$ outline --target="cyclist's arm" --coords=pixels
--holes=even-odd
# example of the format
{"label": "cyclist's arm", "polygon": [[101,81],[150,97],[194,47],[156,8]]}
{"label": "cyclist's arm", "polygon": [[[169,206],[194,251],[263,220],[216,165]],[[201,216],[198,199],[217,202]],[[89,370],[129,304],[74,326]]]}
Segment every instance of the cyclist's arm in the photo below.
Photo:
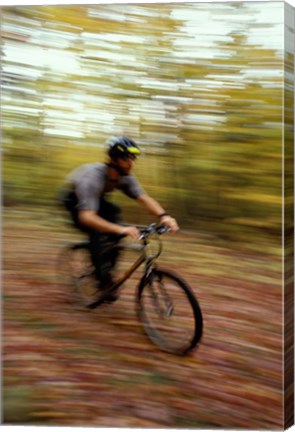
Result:
{"label": "cyclist's arm", "polygon": [[166,213],[162,206],[154,199],[148,195],[146,194],[141,194],[137,199],[137,201],[151,213],[156,216],[160,218],[160,222],[167,226],[168,227],[173,231],[171,232],[176,232],[179,228],[177,223],[176,220]]}
{"label": "cyclist's arm", "polygon": [[90,228],[100,232],[108,233],[112,233],[120,235],[128,235],[135,239],[139,239],[140,234],[136,227],[124,227],[117,224],[112,223],[101,217],[93,210],[79,210],[79,222],[84,225]]}
{"label": "cyclist's arm", "polygon": [[76,188],[76,192],[78,197],[79,203],[81,207],[78,215],[79,221],[81,224],[91,229],[104,233],[110,233],[129,236],[136,240],[140,237],[140,233],[136,227],[123,227],[120,225],[108,221],[97,214],[97,197],[101,195],[103,181],[99,181],[95,178],[95,182],[91,176],[85,176],[85,177]]}

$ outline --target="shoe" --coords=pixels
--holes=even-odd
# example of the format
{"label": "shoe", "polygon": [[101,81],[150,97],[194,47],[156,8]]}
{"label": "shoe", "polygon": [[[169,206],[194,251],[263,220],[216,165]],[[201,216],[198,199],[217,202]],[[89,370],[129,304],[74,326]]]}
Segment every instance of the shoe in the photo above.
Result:
{"label": "shoe", "polygon": [[94,309],[100,305],[113,303],[119,298],[118,289],[117,287],[111,287],[115,284],[113,283],[107,284],[102,288],[99,283],[99,285],[98,289],[101,293],[100,297],[95,301],[86,306],[90,309]]}
{"label": "shoe", "polygon": [[113,303],[117,300],[119,296],[118,292],[118,288],[115,286],[115,282],[112,280],[110,280],[107,284],[102,287],[101,288],[102,292],[107,292],[107,294],[102,298],[102,302],[105,303]]}
{"label": "shoe", "polygon": [[104,303],[113,303],[118,300],[118,296],[119,297],[117,292],[113,292],[115,293],[111,293],[106,296],[103,300]]}

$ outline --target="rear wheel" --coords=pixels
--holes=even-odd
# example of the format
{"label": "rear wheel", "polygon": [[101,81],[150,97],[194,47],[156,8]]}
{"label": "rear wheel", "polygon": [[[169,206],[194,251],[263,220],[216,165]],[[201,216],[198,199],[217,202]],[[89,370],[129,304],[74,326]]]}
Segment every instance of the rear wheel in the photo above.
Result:
{"label": "rear wheel", "polygon": [[202,335],[203,323],[201,310],[197,301],[190,287],[181,278],[169,271],[154,269],[149,277],[143,279],[139,286],[138,295],[138,314],[147,335],[160,349],[172,353],[182,355],[187,353],[195,347],[200,340]]}
{"label": "rear wheel", "polygon": [[91,259],[88,243],[80,243],[66,246],[61,253],[58,262],[58,276],[60,281],[66,288],[70,298],[70,301],[84,306],[91,307],[92,304],[97,301],[100,295],[100,291],[96,279],[94,269]]}
{"label": "rear wheel", "polygon": [[[59,279],[67,288],[71,301],[90,308],[94,308],[105,302],[111,303],[117,299],[117,290],[115,285],[110,285],[101,289],[97,280],[94,266],[92,262],[91,255],[89,247],[89,243],[78,243],[65,247],[60,256],[58,262],[58,269]],[[121,247],[117,245],[110,245],[103,250],[103,253],[109,258],[110,254],[117,257]]]}

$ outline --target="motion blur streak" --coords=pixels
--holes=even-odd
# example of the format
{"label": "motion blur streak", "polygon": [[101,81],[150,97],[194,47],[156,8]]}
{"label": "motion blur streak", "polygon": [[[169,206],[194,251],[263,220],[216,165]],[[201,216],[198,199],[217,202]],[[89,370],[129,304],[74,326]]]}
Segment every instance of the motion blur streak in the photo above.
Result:
{"label": "motion blur streak", "polygon": [[[292,106],[294,47],[290,41],[294,31],[294,14],[290,7],[288,26],[284,27],[284,2],[236,2],[232,3],[212,3],[64,6],[15,6],[2,8],[2,95],[4,242],[4,416],[5,422],[76,426],[274,428],[282,427],[282,313],[281,309],[282,157],[282,102],[285,87],[285,134],[293,142]],[[198,350],[189,358],[180,359],[166,356],[150,345],[140,333],[132,305],[134,287],[130,286],[116,305],[87,314],[76,310],[66,303],[61,288],[55,285],[55,259],[61,245],[78,237],[65,223],[65,214],[57,207],[58,190],[68,172],[81,163],[105,159],[104,143],[111,135],[128,134],[143,148],[143,155],[136,164],[135,171],[144,188],[176,217],[182,229],[175,237],[167,236],[164,263],[179,270],[192,286],[201,304],[205,319],[204,339]],[[126,221],[140,224],[151,221],[133,202],[115,194],[115,198],[123,208]],[[287,151],[285,173],[290,192],[293,154]],[[285,203],[292,205],[288,193]]]}

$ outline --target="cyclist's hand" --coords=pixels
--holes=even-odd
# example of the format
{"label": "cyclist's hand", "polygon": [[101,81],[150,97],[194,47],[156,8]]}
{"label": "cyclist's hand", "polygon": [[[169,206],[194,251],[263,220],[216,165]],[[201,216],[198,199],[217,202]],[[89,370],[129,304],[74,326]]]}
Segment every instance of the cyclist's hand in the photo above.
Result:
{"label": "cyclist's hand", "polygon": [[121,232],[122,235],[130,236],[131,238],[135,240],[139,240],[140,238],[140,232],[137,228],[133,226],[128,226],[130,227],[124,227]]}
{"label": "cyclist's hand", "polygon": [[173,233],[179,230],[179,227],[176,220],[172,217],[168,215],[164,215],[166,216],[162,216],[160,220],[161,223],[171,230]]}

